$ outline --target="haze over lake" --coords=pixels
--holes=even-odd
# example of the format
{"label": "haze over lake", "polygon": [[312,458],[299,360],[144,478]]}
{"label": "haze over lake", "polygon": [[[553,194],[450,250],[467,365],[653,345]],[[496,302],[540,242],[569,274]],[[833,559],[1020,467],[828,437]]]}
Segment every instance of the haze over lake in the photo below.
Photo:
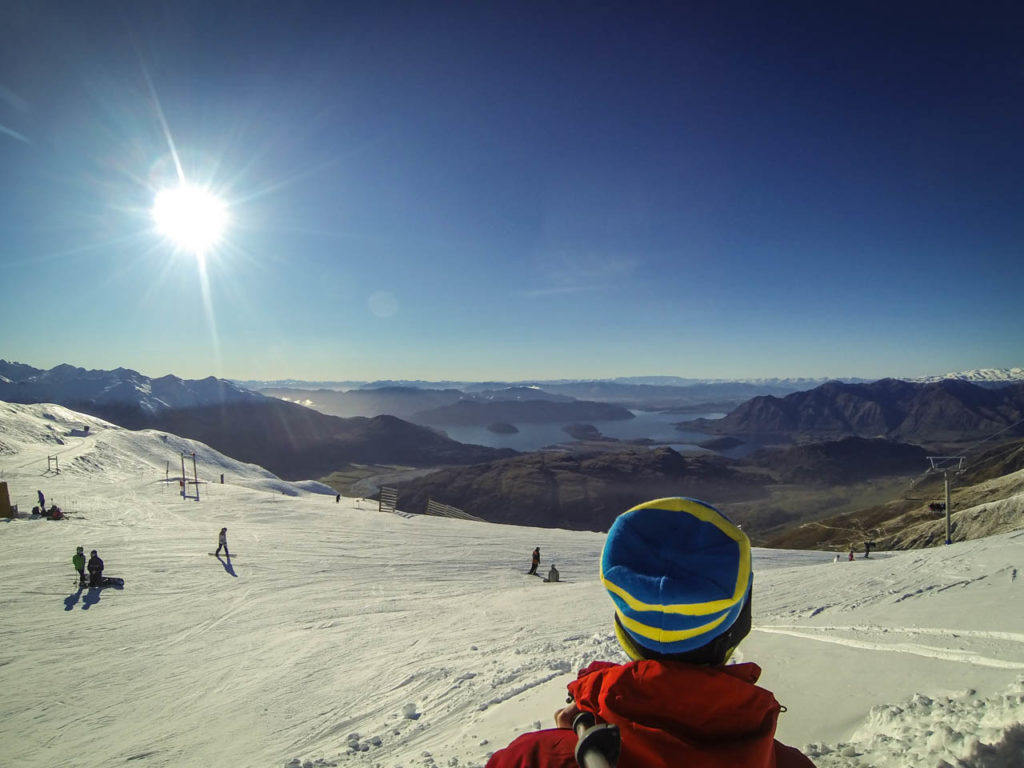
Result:
{"label": "haze over lake", "polygon": [[[716,419],[723,417],[724,413],[684,414],[634,410],[635,419],[595,421],[587,422],[597,428],[603,436],[625,441],[646,438],[669,444],[678,450],[703,450],[696,443],[709,439],[709,435],[699,432],[678,430],[674,425],[682,421],[700,418]],[[498,448],[508,448],[525,452],[534,451],[550,445],[569,442],[574,439],[563,428],[567,424],[535,423],[521,423],[515,425],[520,432],[509,434],[496,433],[483,426],[446,426],[440,427],[449,437],[460,442]]]}

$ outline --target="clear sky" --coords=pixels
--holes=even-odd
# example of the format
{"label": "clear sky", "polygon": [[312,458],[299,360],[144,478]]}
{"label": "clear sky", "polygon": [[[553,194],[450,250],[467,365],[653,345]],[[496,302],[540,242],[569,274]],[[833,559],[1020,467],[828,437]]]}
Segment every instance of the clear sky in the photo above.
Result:
{"label": "clear sky", "polygon": [[[0,9],[0,357],[46,368],[64,362],[89,368],[130,367],[152,376],[259,378],[512,380],[661,374],[696,377],[919,375],[1024,364],[1021,300],[1024,269],[1024,11],[1018,3],[867,3],[277,2],[11,2]],[[229,222],[223,241],[199,259],[157,233],[150,211],[159,188],[177,185],[177,167],[188,181],[224,198]]]}

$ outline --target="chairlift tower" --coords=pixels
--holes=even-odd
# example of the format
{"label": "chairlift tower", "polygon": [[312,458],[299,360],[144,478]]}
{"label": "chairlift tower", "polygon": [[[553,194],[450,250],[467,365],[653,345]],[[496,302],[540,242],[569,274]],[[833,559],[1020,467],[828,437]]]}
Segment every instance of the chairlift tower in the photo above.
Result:
{"label": "chairlift tower", "polygon": [[965,457],[927,457],[931,465],[929,472],[943,472],[945,487],[945,508],[946,522],[945,545],[951,545],[951,510],[950,487],[950,473],[962,474]]}

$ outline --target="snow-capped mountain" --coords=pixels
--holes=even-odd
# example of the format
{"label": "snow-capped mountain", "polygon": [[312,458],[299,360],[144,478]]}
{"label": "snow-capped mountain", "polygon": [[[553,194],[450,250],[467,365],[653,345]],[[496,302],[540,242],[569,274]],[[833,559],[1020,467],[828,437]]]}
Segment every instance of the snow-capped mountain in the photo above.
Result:
{"label": "snow-capped mountain", "polygon": [[927,383],[953,379],[982,384],[998,384],[1024,381],[1024,367],[1014,367],[1010,368],[985,368],[949,373],[938,375],[906,379],[910,381]]}
{"label": "snow-capped mountain", "polygon": [[236,402],[264,400],[264,396],[226,380],[209,377],[199,380],[186,380],[170,375],[153,379],[131,369],[93,370],[62,364],[48,370],[35,369],[30,366],[0,360],[0,400],[11,402],[51,402],[71,405],[122,406],[153,414],[169,410]]}

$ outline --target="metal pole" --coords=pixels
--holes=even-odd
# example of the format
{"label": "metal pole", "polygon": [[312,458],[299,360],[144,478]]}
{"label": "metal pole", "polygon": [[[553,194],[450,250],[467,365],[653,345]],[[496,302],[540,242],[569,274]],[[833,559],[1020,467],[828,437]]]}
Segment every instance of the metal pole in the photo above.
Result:
{"label": "metal pole", "polygon": [[618,726],[610,724],[597,724],[594,715],[588,712],[580,712],[573,721],[573,728],[578,738],[575,750],[575,757],[579,768],[616,768],[621,748],[621,737]]}
{"label": "metal pole", "polygon": [[946,536],[945,545],[951,545],[951,511],[950,494],[949,473],[944,471],[945,487],[945,500],[946,522]]}

